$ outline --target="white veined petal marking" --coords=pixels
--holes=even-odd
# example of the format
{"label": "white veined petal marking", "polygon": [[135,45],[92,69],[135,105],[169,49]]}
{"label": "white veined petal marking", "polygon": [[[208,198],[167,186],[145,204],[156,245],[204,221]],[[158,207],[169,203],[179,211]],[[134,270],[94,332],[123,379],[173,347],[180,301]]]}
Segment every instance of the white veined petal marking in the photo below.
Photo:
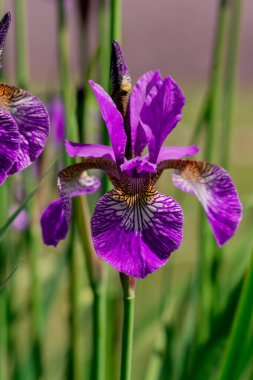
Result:
{"label": "white veined petal marking", "polygon": [[108,211],[104,211],[110,213],[113,209],[117,215],[121,220],[120,226],[126,230],[126,232],[132,231],[139,232],[144,230],[152,224],[152,220],[155,214],[156,213],[164,209],[164,201],[166,197],[165,195],[158,193],[154,186],[145,184],[143,178],[131,178],[131,180],[124,182],[120,188],[113,189],[110,197],[107,202],[108,206]]}

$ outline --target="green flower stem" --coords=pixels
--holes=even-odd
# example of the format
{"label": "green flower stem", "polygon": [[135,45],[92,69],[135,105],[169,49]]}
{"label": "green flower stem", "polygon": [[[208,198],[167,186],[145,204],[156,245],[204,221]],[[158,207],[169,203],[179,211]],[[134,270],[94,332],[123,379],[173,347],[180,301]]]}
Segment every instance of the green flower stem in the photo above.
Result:
{"label": "green flower stem", "polygon": [[134,318],[134,308],[135,294],[136,280],[130,277],[120,273],[120,278],[122,286],[123,292],[124,311],[123,322],[122,344],[121,363],[121,375],[120,380],[131,380],[132,355],[133,340]]}
{"label": "green flower stem", "polygon": [[86,197],[77,197],[72,199],[75,216],[75,220],[77,227],[79,238],[82,245],[83,251],[85,255],[86,265],[89,282],[91,288],[94,289],[96,285],[98,276],[98,267],[96,259],[95,261],[96,255],[93,246],[90,230],[90,216],[87,199]]}
{"label": "green flower stem", "polygon": [[[2,285],[0,288],[0,380],[8,380],[8,328],[7,305],[8,297],[5,285],[7,275],[6,266],[6,257],[7,249],[5,239],[0,242],[0,284]],[[5,184],[0,187],[0,196],[2,207],[0,215],[0,222],[3,223],[7,215],[8,209],[8,190]]]}
{"label": "green flower stem", "polygon": [[120,0],[111,0],[111,4],[110,29],[110,35],[111,39],[110,43],[114,40],[121,41],[122,39],[122,32],[121,34],[122,26],[122,1]]}
{"label": "green flower stem", "polygon": [[[109,69],[110,59],[111,41],[109,41],[110,36],[108,31],[109,15],[107,4],[106,0],[100,0],[99,13],[99,83],[105,88],[109,91],[109,86],[108,86],[110,78],[109,79],[110,67]],[[109,44],[109,49],[107,48]]]}
{"label": "green flower stem", "polygon": [[7,373],[8,375],[8,358],[7,347],[8,347],[7,340],[8,342],[7,335],[7,330],[8,326],[7,319],[7,297],[6,290],[4,289],[0,289],[0,342],[0,379],[5,380],[9,379],[8,378]]}
{"label": "green flower stem", "polygon": [[5,0],[1,1],[0,6],[0,17],[2,18],[4,14],[4,10],[5,6],[4,1]]}
{"label": "green flower stem", "polygon": [[236,71],[238,51],[240,30],[241,14],[243,2],[242,0],[234,0],[233,4],[232,15],[230,22],[229,35],[228,50],[226,59],[225,72],[225,77],[223,103],[222,133],[220,146],[221,148],[221,165],[226,168],[228,168],[229,162],[229,150],[231,138],[231,133],[233,110],[233,103],[235,83],[236,75]]}
{"label": "green flower stem", "polygon": [[32,339],[31,356],[32,356],[35,373],[35,377],[39,378],[43,376],[42,353],[43,327],[43,320],[42,299],[41,284],[39,272],[38,253],[33,235],[30,228],[25,235],[30,264],[31,282],[31,311],[32,323],[31,327]]}
{"label": "green flower stem", "polygon": [[220,380],[236,380],[235,377],[236,369],[235,367],[238,362],[240,358],[240,350],[237,349],[242,346],[248,334],[250,334],[250,329],[252,317],[253,309],[252,297],[253,281],[253,254],[252,252],[250,266],[249,266],[247,275],[245,278],[239,302],[234,319],[230,335],[228,340],[227,345],[223,358],[217,379]]}
{"label": "green flower stem", "polygon": [[91,379],[101,380],[105,379],[105,374],[106,368],[105,364],[106,356],[105,350],[106,344],[106,302],[105,281],[100,281],[102,282],[97,283],[93,291],[93,327],[93,361],[92,368]]}
{"label": "green flower stem", "polygon": [[73,203],[75,215],[75,221],[76,223],[80,241],[85,255],[88,278],[93,294],[93,356],[91,374],[92,380],[103,380],[105,377],[105,367],[106,329],[106,279],[102,262],[97,257],[92,242],[90,230],[90,218],[87,200],[85,197],[78,197],[73,199]]}
{"label": "green flower stem", "polygon": [[26,19],[26,0],[14,0],[15,8],[15,40],[16,62],[16,70],[17,86],[18,86],[26,90],[28,82],[28,70],[27,47],[27,38],[26,40],[27,35],[26,28],[27,24]]}
{"label": "green flower stem", "polygon": [[[99,70],[99,81],[108,93],[109,92],[110,84],[109,71],[110,61],[111,41],[110,36],[108,32],[108,28],[109,18],[109,14],[106,0],[101,0],[99,7],[99,42],[98,50],[99,54],[98,56]],[[105,123],[101,121],[102,130],[103,132],[102,139],[104,145],[110,145],[110,141],[109,137]],[[110,183],[107,177],[104,174],[102,184],[102,193],[107,192],[110,186]],[[110,26],[111,29],[111,23]]]}
{"label": "green flower stem", "polygon": [[79,256],[74,244],[75,230],[75,226],[73,223],[71,227],[69,242],[68,245],[68,254],[69,284],[69,290],[70,312],[69,325],[70,323],[70,343],[69,368],[68,372],[69,378],[77,380],[77,379],[81,379],[82,375],[81,368],[82,364],[80,334],[80,306],[79,302],[80,286],[80,279],[82,274],[80,270],[81,265],[80,264]]}
{"label": "green flower stem", "polygon": [[77,127],[74,113],[75,107],[75,99],[74,92],[71,79],[70,68],[70,57],[69,53],[68,32],[66,18],[65,6],[64,4],[65,0],[57,0],[58,29],[58,58],[60,77],[60,90],[62,99],[64,103],[67,129],[67,138],[71,140],[77,141],[78,128]]}

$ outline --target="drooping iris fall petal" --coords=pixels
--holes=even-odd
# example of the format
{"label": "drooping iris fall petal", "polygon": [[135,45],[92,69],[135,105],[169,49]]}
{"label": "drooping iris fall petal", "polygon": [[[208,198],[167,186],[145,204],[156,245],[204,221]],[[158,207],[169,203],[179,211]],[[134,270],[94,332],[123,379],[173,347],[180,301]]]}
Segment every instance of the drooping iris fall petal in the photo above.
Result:
{"label": "drooping iris fall petal", "polygon": [[175,185],[184,191],[187,191],[194,194],[200,201],[206,213],[208,219],[211,225],[217,242],[220,246],[227,242],[234,234],[242,218],[242,206],[235,186],[229,174],[222,168],[216,165],[191,162],[181,170],[176,170],[173,175],[173,181]]}
{"label": "drooping iris fall petal", "polygon": [[[49,132],[49,120],[48,115],[43,105],[39,99],[31,94],[16,87],[5,84],[0,84],[0,148],[1,152],[0,175],[0,184],[4,181],[7,176],[23,169],[30,165],[40,154],[44,148]],[[4,45],[11,20],[11,16],[8,12],[0,22],[0,62],[2,57]]]}
{"label": "drooping iris fall petal", "polygon": [[214,233],[214,235],[219,246],[223,245],[228,240],[233,236],[242,218],[242,206],[235,186],[230,176],[224,169],[217,165],[211,164],[206,162],[186,160],[170,160],[161,162],[158,166],[158,170],[162,170],[166,168],[175,168],[172,179],[175,185],[182,190],[190,193],[196,196],[201,203],[205,211]]}
{"label": "drooping iris fall petal", "polygon": [[17,158],[19,151],[19,134],[17,125],[15,121],[9,113],[0,108],[0,185],[6,179],[8,170],[11,168]]}
{"label": "drooping iris fall petal", "polygon": [[97,203],[91,222],[92,236],[95,249],[98,255],[113,267],[119,271],[131,276],[139,278],[143,278],[158,269],[166,263],[171,253],[180,246],[182,238],[182,231],[183,215],[181,207],[175,200],[168,196],[158,193],[152,186],[142,190],[142,179],[132,179],[129,183],[130,188],[117,188],[104,195]]}
{"label": "drooping iris fall petal", "polygon": [[16,87],[4,84],[0,84],[0,104],[13,118],[17,124],[20,137],[20,144],[18,157],[8,173],[8,175],[12,174],[25,168],[31,164],[40,154],[44,148],[49,132],[49,120],[48,115],[41,101],[36,97],[27,92]]}

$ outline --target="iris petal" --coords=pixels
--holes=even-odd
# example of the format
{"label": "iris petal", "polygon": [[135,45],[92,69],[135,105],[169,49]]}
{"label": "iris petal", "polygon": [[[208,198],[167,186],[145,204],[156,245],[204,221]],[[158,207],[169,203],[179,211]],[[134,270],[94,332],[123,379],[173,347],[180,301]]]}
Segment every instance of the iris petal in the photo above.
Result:
{"label": "iris petal", "polygon": [[[15,121],[9,113],[4,110],[0,108],[0,184],[2,184],[6,177],[8,171],[14,163],[18,155],[19,151],[19,141],[20,139],[17,125]],[[1,99],[0,101],[0,107],[1,105]]]}
{"label": "iris petal", "polygon": [[90,84],[96,97],[104,120],[107,127],[110,139],[116,160],[117,164],[119,165],[123,163],[124,159],[126,143],[127,137],[126,139],[126,134],[124,128],[123,118],[121,114],[117,109],[113,101],[109,95],[105,92],[103,88],[94,82],[93,81],[89,81]]}
{"label": "iris petal", "polygon": [[49,132],[49,120],[48,115],[43,105],[39,99],[31,94],[16,87],[4,84],[0,84],[0,104],[3,109],[10,113],[16,122],[20,136],[20,147],[19,154],[16,161],[7,174],[12,174],[25,168],[31,164],[40,154],[44,148]]}
{"label": "iris petal", "polygon": [[167,261],[171,253],[180,246],[182,238],[182,231],[183,215],[180,205],[172,198],[157,192],[154,187],[149,187],[144,190],[142,180],[140,179],[131,179],[131,183],[125,184],[124,188],[117,188],[107,193],[98,201],[91,221],[92,235],[94,246],[98,255],[113,267],[119,271],[131,276],[138,278],[143,278],[163,266]]}
{"label": "iris petal", "polygon": [[149,71],[139,78],[139,79],[133,88],[130,97],[130,115],[131,133],[132,145],[135,156],[139,156],[141,154],[147,143],[146,134],[142,126],[140,119],[140,114],[145,101],[147,96],[152,88],[156,84],[161,80],[161,74],[157,71]]}
{"label": "iris petal", "polygon": [[178,161],[178,166],[173,175],[173,183],[182,190],[195,195],[201,203],[213,230],[214,235],[219,246],[223,245],[228,240],[233,236],[242,218],[242,206],[235,186],[230,176],[222,167],[208,163],[193,161]]}
{"label": "iris petal", "polygon": [[65,143],[66,147],[66,151],[69,156],[72,157],[98,158],[102,157],[110,160],[114,162],[115,162],[115,160],[114,153],[112,148],[108,146],[99,144],[84,144],[73,142],[68,140],[67,139]]}
{"label": "iris petal", "polygon": [[173,146],[161,147],[157,160],[157,164],[164,160],[171,159],[178,159],[182,158],[186,156],[191,156],[196,154],[199,150],[197,146],[193,145],[191,146],[180,146],[182,147],[177,146]]}
{"label": "iris petal", "polygon": [[149,155],[149,160],[154,163],[156,163],[162,144],[168,135],[178,123],[182,116],[182,109],[185,102],[185,98],[181,90],[175,81],[171,77],[167,77],[155,85],[151,90],[145,102],[141,112],[141,119],[142,125],[146,133],[148,139]]}
{"label": "iris petal", "polygon": [[57,199],[52,202],[49,205],[43,212],[41,216],[41,224],[42,234],[43,240],[46,245],[50,245],[57,246],[60,240],[65,239],[68,232],[68,227],[64,213],[61,199]]}
{"label": "iris petal", "polygon": [[71,220],[71,197],[80,195],[86,193],[90,193],[96,191],[100,185],[100,181],[94,176],[87,176],[86,170],[91,169],[99,169],[103,170],[107,173],[111,180],[117,182],[117,178],[118,174],[116,165],[111,161],[104,158],[90,158],[81,163],[75,164],[68,167],[62,170],[58,175],[58,189],[62,202],[66,220],[68,225],[70,224]]}
{"label": "iris petal", "polygon": [[45,244],[50,245],[56,246],[60,240],[65,239],[70,225],[71,217],[71,198],[81,195],[86,194],[90,194],[96,191],[100,185],[99,179],[94,176],[88,176],[87,172],[83,171],[82,172],[78,179],[76,178],[67,181],[59,181],[59,191],[61,195],[61,199],[58,199],[49,204],[49,205],[44,211],[41,218],[41,224],[43,240]]}

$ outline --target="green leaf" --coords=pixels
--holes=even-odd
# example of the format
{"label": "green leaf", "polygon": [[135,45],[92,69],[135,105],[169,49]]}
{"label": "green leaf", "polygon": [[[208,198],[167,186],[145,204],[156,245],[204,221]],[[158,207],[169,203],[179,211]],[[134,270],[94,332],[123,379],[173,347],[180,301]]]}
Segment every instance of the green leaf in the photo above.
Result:
{"label": "green leaf", "polygon": [[232,328],[226,349],[224,353],[219,372],[217,379],[222,380],[235,380],[236,365],[240,359],[241,353],[240,349],[245,341],[250,332],[251,323],[252,319],[253,307],[252,299],[253,277],[253,253],[252,251],[251,261],[249,266],[247,275],[244,280],[242,291],[240,297],[239,303],[234,319]]}

